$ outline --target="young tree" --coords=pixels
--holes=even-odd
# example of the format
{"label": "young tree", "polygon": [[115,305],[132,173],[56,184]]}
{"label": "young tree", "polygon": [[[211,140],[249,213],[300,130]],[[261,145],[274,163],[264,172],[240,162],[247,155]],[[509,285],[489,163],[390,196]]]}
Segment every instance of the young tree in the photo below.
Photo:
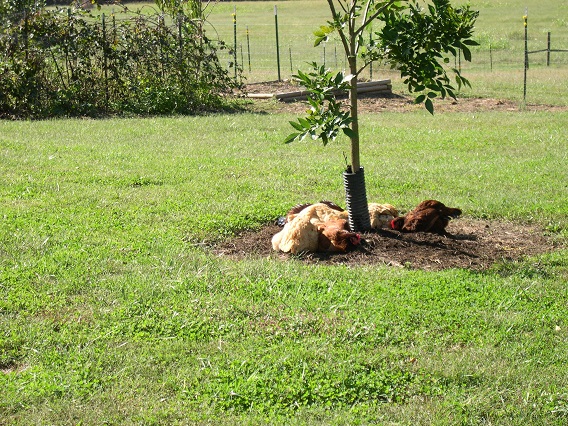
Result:
{"label": "young tree", "polygon": [[[321,139],[324,145],[333,140],[342,132],[350,138],[351,146],[350,162],[344,175],[347,203],[351,228],[358,231],[368,230],[370,226],[364,182],[363,168],[360,163],[360,149],[357,90],[358,75],[373,61],[380,61],[398,69],[409,92],[416,94],[415,103],[422,103],[431,114],[434,110],[433,99],[439,96],[455,98],[455,89],[445,67],[450,63],[450,56],[456,57],[461,51],[465,60],[471,61],[469,46],[478,45],[471,37],[478,12],[470,10],[469,5],[454,9],[449,0],[416,1],[340,0],[327,0],[333,18],[314,32],[316,37],[315,46],[327,41],[332,33],[337,33],[345,51],[349,67],[348,73],[341,72],[336,74],[314,63],[312,72],[306,73],[299,71],[295,77],[310,91],[308,116],[289,123],[297,130],[286,138],[286,143],[306,138]],[[349,108],[344,110],[333,94],[339,89],[349,91]],[[458,89],[463,85],[470,85],[457,69],[451,68]],[[378,30],[371,33],[370,37],[364,35],[376,20],[382,24],[375,26]],[[350,185],[358,186],[352,195]]]}

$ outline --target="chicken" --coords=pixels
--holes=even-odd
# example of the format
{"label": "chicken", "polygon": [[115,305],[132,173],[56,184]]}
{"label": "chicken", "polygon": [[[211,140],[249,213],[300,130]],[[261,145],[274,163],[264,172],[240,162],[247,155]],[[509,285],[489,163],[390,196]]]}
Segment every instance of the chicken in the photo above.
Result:
{"label": "chicken", "polygon": [[321,221],[325,221],[329,218],[348,218],[348,213],[338,205],[330,201],[321,201],[316,204],[300,204],[295,206],[290,209],[285,218],[285,223],[292,221],[297,215],[309,215],[310,217],[317,216]]}
{"label": "chicken", "polygon": [[371,223],[371,229],[388,228],[390,223],[394,218],[398,217],[398,212],[394,206],[387,204],[369,203],[368,206]]}
{"label": "chicken", "polygon": [[404,217],[398,217],[393,219],[390,224],[391,229],[406,232],[427,232],[445,234],[445,229],[449,223],[450,219],[458,217],[462,212],[460,209],[447,207],[441,202],[434,200],[427,200],[422,202]]}
{"label": "chicken", "polygon": [[318,251],[319,243],[319,233],[317,225],[311,222],[308,216],[301,216],[286,223],[281,231],[274,235],[272,239],[272,245],[274,250],[289,253],[296,254],[304,252],[313,252]]}
{"label": "chicken", "polygon": [[341,252],[345,252],[352,249],[360,243],[361,239],[359,234],[346,230],[347,224],[347,220],[343,219],[339,219],[335,220],[330,220],[318,225],[318,251]]}
{"label": "chicken", "polygon": [[347,230],[347,212],[338,206],[330,202],[322,202],[315,204],[306,204],[295,206],[288,212],[283,229],[272,237],[272,249],[295,254],[306,252],[315,252],[319,251],[342,252],[352,248],[360,242],[360,235]]}

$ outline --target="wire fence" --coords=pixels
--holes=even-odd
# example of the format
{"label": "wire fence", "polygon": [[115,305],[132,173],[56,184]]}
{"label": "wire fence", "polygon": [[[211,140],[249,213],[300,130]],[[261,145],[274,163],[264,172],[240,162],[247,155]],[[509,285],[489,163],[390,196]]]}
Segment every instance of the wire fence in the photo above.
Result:
{"label": "wire fence", "polygon": [[[347,59],[343,51],[343,47],[337,38],[333,38],[327,43],[314,47],[313,31],[322,23],[290,19],[288,16],[280,16],[275,7],[274,22],[265,18],[260,20],[250,16],[238,17],[236,6],[233,15],[222,18],[216,17],[214,25],[209,29],[233,48],[231,52],[221,52],[221,63],[228,67],[237,64],[248,82],[288,79],[299,70],[306,71],[313,61],[335,70],[341,70],[347,68]],[[471,63],[465,62],[459,55],[450,65],[460,69],[479,69],[489,71],[504,69],[522,69],[524,65],[524,37],[520,21],[519,26],[505,37],[496,37],[486,33],[481,33],[475,38],[481,45],[472,49],[473,58]],[[568,31],[558,31],[560,41],[556,41],[552,32],[535,31],[528,40],[531,47],[531,61],[532,65],[563,66],[568,65],[568,55],[561,55],[565,52],[559,44],[568,39]],[[373,63],[361,76],[365,79],[380,78],[380,73],[390,69],[383,64]]]}
{"label": "wire fence", "polygon": [[221,104],[222,95],[231,91],[237,86],[217,60],[217,53],[222,45],[204,40],[199,30],[188,17],[181,14],[172,19],[160,14],[151,15],[133,14],[128,11],[107,17],[104,13],[96,15],[73,8],[58,9],[41,9],[19,13],[6,17],[0,28],[0,117],[41,117],[61,115],[91,115],[129,112],[147,114],[176,113],[194,113],[201,110],[213,109]]}

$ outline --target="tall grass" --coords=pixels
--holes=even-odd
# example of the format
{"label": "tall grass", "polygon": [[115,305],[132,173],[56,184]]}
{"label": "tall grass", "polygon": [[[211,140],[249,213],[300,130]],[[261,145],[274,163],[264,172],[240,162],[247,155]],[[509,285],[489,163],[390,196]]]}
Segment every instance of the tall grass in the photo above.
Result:
{"label": "tall grass", "polygon": [[[292,115],[242,115],[178,118],[0,122],[0,331],[0,417],[5,424],[331,424],[377,423],[422,424],[566,424],[568,377],[559,373],[568,360],[566,309],[568,266],[566,249],[518,262],[498,264],[488,271],[449,270],[435,273],[376,266],[357,267],[314,265],[271,257],[236,261],[213,254],[208,244],[240,230],[262,226],[296,203],[327,198],[341,202],[342,143],[325,148],[313,143],[281,144]],[[564,242],[568,223],[566,183],[564,129],[568,123],[568,113],[506,113],[386,114],[365,116],[362,124],[369,199],[387,201],[404,209],[429,196],[463,207],[466,216],[532,222]]]}

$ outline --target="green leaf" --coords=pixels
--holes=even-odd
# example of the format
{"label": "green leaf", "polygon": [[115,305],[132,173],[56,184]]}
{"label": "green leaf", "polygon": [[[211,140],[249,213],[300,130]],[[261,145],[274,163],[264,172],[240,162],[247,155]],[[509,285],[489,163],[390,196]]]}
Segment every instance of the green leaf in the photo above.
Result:
{"label": "green leaf", "polygon": [[344,134],[350,138],[351,139],[356,138],[357,135],[356,134],[352,129],[348,127],[343,127],[345,128],[342,128]]}
{"label": "green leaf", "polygon": [[477,46],[481,45],[476,41],[471,39],[466,39],[465,41],[464,39],[462,43],[469,46]]}
{"label": "green leaf", "polygon": [[315,39],[314,46],[314,47],[318,47],[322,42],[327,42],[327,37],[318,37]]}
{"label": "green leaf", "polygon": [[293,133],[289,135],[288,135],[284,141],[285,144],[288,144],[298,139],[300,135],[300,133]]}
{"label": "green leaf", "polygon": [[417,97],[416,98],[414,102],[417,104],[423,103],[426,98],[426,95],[424,94],[422,94]]}
{"label": "green leaf", "polygon": [[461,46],[465,61],[471,62],[472,57],[471,52],[465,45],[463,45]]}
{"label": "green leaf", "polygon": [[332,26],[320,26],[320,28],[319,29],[314,31],[313,34],[318,37],[325,37],[335,30],[334,29]]}
{"label": "green leaf", "polygon": [[313,33],[316,37],[316,39],[314,43],[314,46],[318,46],[323,42],[327,42],[329,34],[335,30],[332,26],[320,26],[320,28]]}
{"label": "green leaf", "polygon": [[303,131],[305,130],[300,123],[295,122],[293,121],[289,121],[289,124],[295,129],[299,131]]}
{"label": "green leaf", "polygon": [[448,87],[446,90],[447,91],[447,95],[451,97],[451,98],[455,100],[456,98],[456,96],[452,89]]}
{"label": "green leaf", "polygon": [[302,129],[297,129],[299,130],[306,129],[306,130],[311,128],[312,126],[308,120],[303,118],[298,118],[298,120],[300,124],[302,127]]}
{"label": "green leaf", "polygon": [[434,113],[434,106],[432,101],[430,100],[432,99],[426,99],[425,104],[426,109],[433,115]]}
{"label": "green leaf", "polygon": [[334,80],[334,83],[336,87],[339,87],[342,83],[344,79],[343,73],[339,72],[336,76]]}

